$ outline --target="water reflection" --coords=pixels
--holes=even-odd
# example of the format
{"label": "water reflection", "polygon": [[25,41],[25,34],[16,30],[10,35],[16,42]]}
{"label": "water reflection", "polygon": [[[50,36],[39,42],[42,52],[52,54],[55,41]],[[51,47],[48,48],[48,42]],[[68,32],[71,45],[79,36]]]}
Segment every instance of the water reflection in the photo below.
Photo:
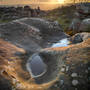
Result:
{"label": "water reflection", "polygon": [[43,62],[42,58],[38,55],[33,55],[28,61],[27,65],[27,69],[30,73],[33,78],[36,78],[41,76],[44,75],[47,70],[46,68],[47,68],[46,64]]}
{"label": "water reflection", "polygon": [[52,47],[65,47],[69,45],[70,43],[70,41],[66,38],[64,39],[63,39],[58,42],[53,44]]}

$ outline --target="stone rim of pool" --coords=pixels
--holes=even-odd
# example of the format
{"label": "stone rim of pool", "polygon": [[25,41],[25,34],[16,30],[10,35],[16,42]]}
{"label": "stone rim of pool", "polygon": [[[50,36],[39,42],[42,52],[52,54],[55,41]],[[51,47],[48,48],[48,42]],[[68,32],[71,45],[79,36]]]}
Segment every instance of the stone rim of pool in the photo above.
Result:
{"label": "stone rim of pool", "polygon": [[[29,58],[27,62],[26,67],[32,78],[37,78],[43,76],[47,71],[47,65],[45,64],[40,56],[41,55],[35,54],[33,55]],[[38,66],[37,65],[41,66],[41,68],[38,69],[42,69],[43,68],[44,68],[43,72],[39,73],[41,74],[35,75],[34,76],[33,69],[32,70],[33,66],[29,65],[33,63],[35,64],[35,61],[37,62],[35,66],[34,64],[34,68]],[[37,61],[38,61],[36,58],[40,59],[39,60],[39,64]],[[42,65],[39,65],[40,64],[41,62]],[[36,68],[37,70],[38,68]]]}

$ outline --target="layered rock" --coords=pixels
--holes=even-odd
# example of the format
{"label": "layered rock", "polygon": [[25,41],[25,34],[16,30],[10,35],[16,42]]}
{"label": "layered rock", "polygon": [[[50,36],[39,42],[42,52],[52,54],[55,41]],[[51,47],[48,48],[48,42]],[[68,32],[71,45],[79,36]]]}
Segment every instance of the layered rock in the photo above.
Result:
{"label": "layered rock", "polygon": [[71,26],[70,24],[69,30],[72,30],[72,33],[75,34],[78,32],[89,32],[90,30],[90,3],[79,3],[81,4],[76,4],[76,11],[74,15],[75,17],[72,21]]}
{"label": "layered rock", "polygon": [[[22,48],[17,48],[17,47],[5,41],[1,40],[0,41],[0,76],[4,77],[2,79],[1,77],[0,80],[3,79],[3,85],[8,85],[7,86],[7,88],[13,88],[17,90],[19,89],[22,90],[56,90],[60,89],[65,90],[66,88],[69,90],[75,90],[73,89],[81,90],[79,89],[85,90],[88,86],[88,71],[90,67],[88,66],[90,62],[89,58],[90,52],[89,54],[90,46],[90,38],[81,43],[73,45],[70,45],[66,47],[48,48],[44,49],[39,52],[38,53],[42,59],[43,61],[47,66],[47,71],[43,76],[36,78],[32,78],[29,72],[26,67],[27,61],[30,55],[32,54],[26,55],[26,54],[25,50],[21,49]],[[9,81],[10,81],[10,83],[5,81],[5,79]],[[20,53],[18,56],[17,53]],[[1,88],[3,90],[3,86]],[[9,86],[11,85],[12,87]],[[0,82],[1,85],[0,86],[2,85]]]}
{"label": "layered rock", "polygon": [[42,47],[50,46],[48,45],[59,40],[63,38],[66,38],[67,36],[63,31],[58,23],[49,21],[47,20],[42,19],[38,18],[23,18],[25,19],[15,20],[13,21],[5,24],[1,24],[0,27],[0,35],[1,35],[0,37],[7,41],[9,41],[14,44],[25,49],[25,50],[34,52],[41,48]]}

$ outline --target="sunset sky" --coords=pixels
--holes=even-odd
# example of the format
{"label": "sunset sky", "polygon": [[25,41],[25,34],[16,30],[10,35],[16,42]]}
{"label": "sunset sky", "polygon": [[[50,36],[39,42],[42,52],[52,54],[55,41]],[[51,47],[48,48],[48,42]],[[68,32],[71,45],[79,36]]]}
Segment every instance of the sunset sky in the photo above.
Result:
{"label": "sunset sky", "polygon": [[[26,4],[37,3],[44,4],[42,3],[46,4],[44,3],[49,4],[55,4],[59,3],[62,4],[66,2],[70,2],[75,0],[72,0],[0,0],[0,4]],[[81,0],[80,1],[84,1],[85,0]],[[77,0],[75,1],[79,1],[80,0]],[[90,1],[90,0],[86,0],[89,1]]]}
{"label": "sunset sky", "polygon": [[66,0],[0,0],[0,3],[3,4],[24,4],[37,3],[43,3],[41,4],[45,3],[50,4],[63,3],[64,1],[68,1]]}
{"label": "sunset sky", "polygon": [[[21,5],[26,4],[24,5],[29,5],[33,8],[37,8],[37,6],[40,6],[40,8],[45,10],[52,9],[58,7],[62,4],[70,3],[74,1],[74,0],[0,0],[0,5]],[[85,1],[85,0],[75,0],[77,1]],[[90,0],[86,0],[87,1],[90,1]]]}

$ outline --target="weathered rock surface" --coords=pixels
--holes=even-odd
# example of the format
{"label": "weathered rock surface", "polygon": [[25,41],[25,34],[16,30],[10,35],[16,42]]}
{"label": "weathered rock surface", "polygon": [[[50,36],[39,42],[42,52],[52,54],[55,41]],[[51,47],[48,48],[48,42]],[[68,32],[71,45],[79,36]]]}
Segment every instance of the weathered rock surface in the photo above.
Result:
{"label": "weathered rock surface", "polygon": [[[88,82],[89,82],[87,77],[88,77],[89,68],[90,59],[89,61],[90,55],[90,34],[88,33],[79,33],[72,37],[71,38],[73,43],[79,43],[77,44],[69,45],[66,47],[50,47],[51,44],[56,42],[64,38],[66,38],[68,37],[62,30],[59,24],[55,22],[53,22],[38,18],[23,18],[25,19],[16,20],[9,23],[3,24],[0,25],[0,38],[3,38],[1,39],[0,40],[0,90],[47,90],[82,90],[86,90],[88,86]],[[27,65],[29,58],[31,61],[33,55],[31,54],[35,54],[36,58],[35,57],[35,61],[39,54],[39,59],[43,61],[47,67],[47,71],[42,75],[41,76],[36,78],[32,78],[32,76],[28,68],[27,70]],[[51,48],[41,49],[45,47],[49,47]]]}
{"label": "weathered rock surface", "polygon": [[[44,62],[47,66],[47,72],[42,76],[36,79],[33,78],[32,79],[30,74],[26,68],[27,61],[30,55],[32,54],[26,55],[26,51],[21,48],[16,47],[16,46],[9,43],[5,41],[1,40],[0,41],[0,75],[4,77],[5,78],[3,78],[0,78],[0,82],[1,80],[2,79],[3,79],[3,84],[0,85],[2,89],[4,84],[5,86],[6,84],[9,88],[13,88],[17,90],[19,89],[20,90],[60,90],[58,89],[67,90],[65,89],[70,90],[87,90],[88,84],[88,70],[89,66],[88,65],[90,62],[89,58],[90,54],[90,38],[88,39],[87,39],[83,42],[78,44],[72,45],[70,45],[66,47],[48,48],[44,49],[39,52],[38,53]],[[5,82],[4,79],[6,79],[11,82],[9,83],[10,82]],[[20,53],[22,55],[17,55],[16,53]],[[9,86],[11,85],[12,87]]]}
{"label": "weathered rock surface", "polygon": [[90,32],[90,3],[79,3],[81,4],[77,4],[76,7],[76,11],[74,15],[75,17],[72,21],[71,25],[69,26],[69,30],[71,30],[73,35],[74,34],[75,34],[79,32]]}
{"label": "weathered rock surface", "polygon": [[58,23],[49,21],[43,19],[37,18],[23,18],[25,19],[15,20],[13,21],[5,24],[1,24],[0,27],[0,37],[7,41],[9,41],[14,44],[25,49],[25,50],[34,52],[39,51],[37,50],[43,47],[49,46],[49,44],[57,41],[63,38],[66,38],[67,36],[63,31]]}
{"label": "weathered rock surface", "polygon": [[72,22],[69,27],[69,30],[72,30],[73,34],[80,32],[79,31],[79,27],[82,21],[78,18],[74,18],[72,21]]}
{"label": "weathered rock surface", "polygon": [[90,3],[88,2],[84,3],[80,3],[76,5],[76,8],[78,13],[84,15],[88,15],[86,16],[90,15]]}
{"label": "weathered rock surface", "polygon": [[[59,77],[58,81],[52,86],[50,90],[76,90],[76,89],[79,90],[87,90],[89,84],[87,83],[89,82],[88,79],[88,71],[89,73],[88,69],[90,61],[90,55],[89,57],[90,51],[90,38],[81,43],[73,45],[67,46],[69,47],[50,48],[43,50],[45,51],[40,52],[41,57],[43,57],[46,63],[47,59],[49,63],[47,63],[48,67],[48,72],[50,72],[49,76],[47,77],[49,81],[50,80],[52,79],[52,80],[56,78],[55,76],[56,74],[58,78]],[[44,76],[42,78],[43,81],[46,80]],[[47,57],[48,55],[48,59]],[[52,62],[52,66],[51,64]]]}
{"label": "weathered rock surface", "polygon": [[82,42],[87,39],[90,38],[90,33],[84,32],[82,33],[78,33],[71,37],[71,42],[75,44],[76,43],[78,43]]}
{"label": "weathered rock surface", "polygon": [[83,31],[88,32],[90,32],[90,18],[86,18],[88,19],[84,19],[81,23],[79,29],[79,31],[85,32]]}

